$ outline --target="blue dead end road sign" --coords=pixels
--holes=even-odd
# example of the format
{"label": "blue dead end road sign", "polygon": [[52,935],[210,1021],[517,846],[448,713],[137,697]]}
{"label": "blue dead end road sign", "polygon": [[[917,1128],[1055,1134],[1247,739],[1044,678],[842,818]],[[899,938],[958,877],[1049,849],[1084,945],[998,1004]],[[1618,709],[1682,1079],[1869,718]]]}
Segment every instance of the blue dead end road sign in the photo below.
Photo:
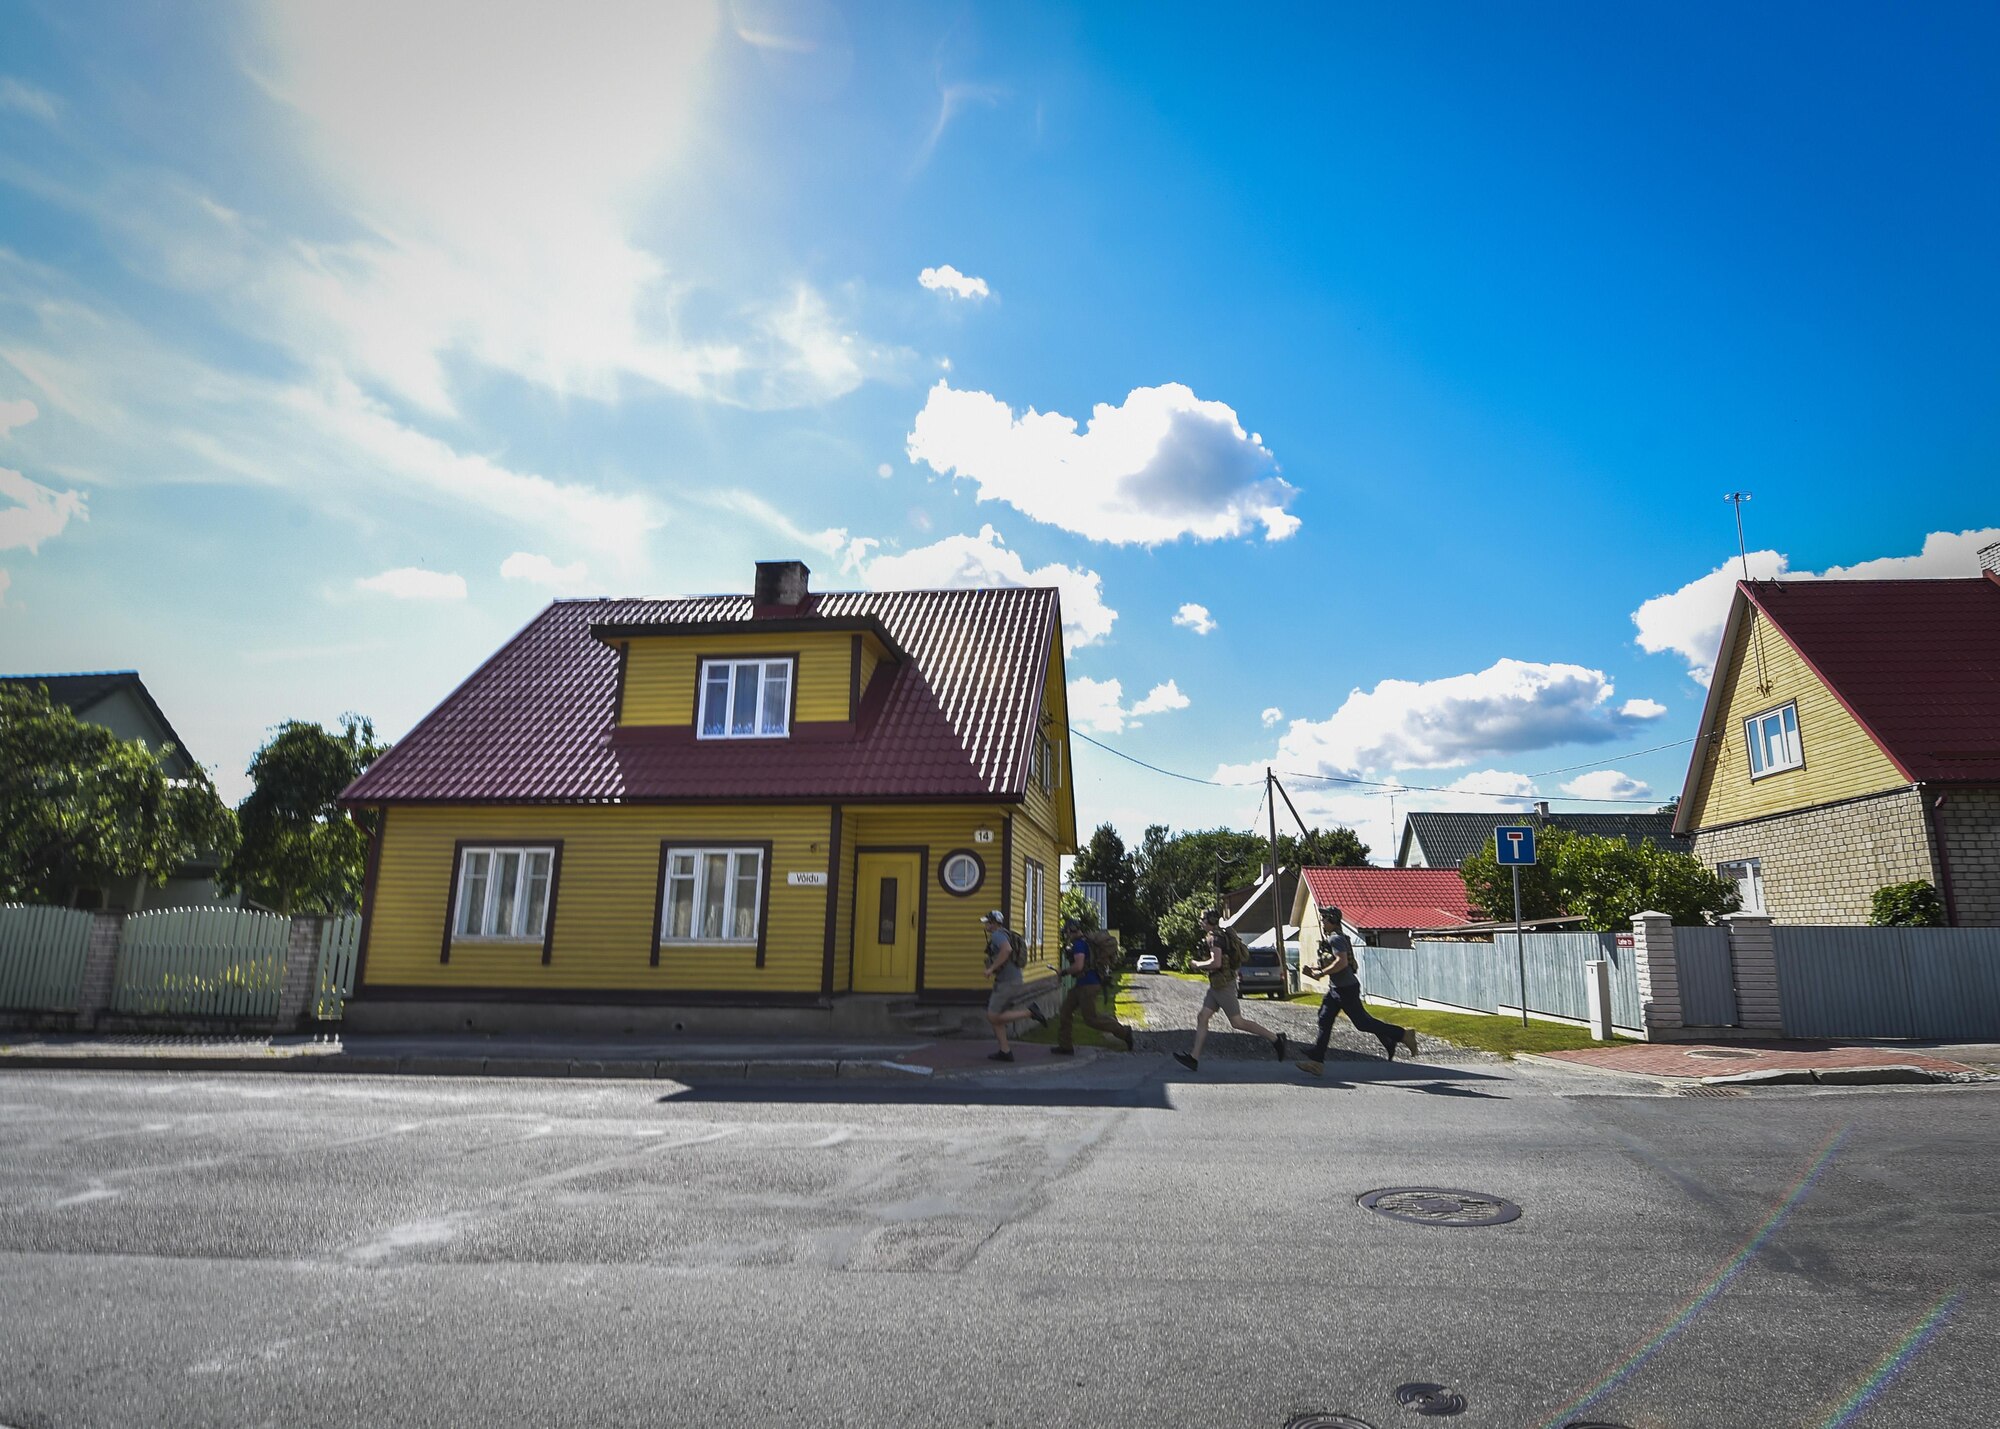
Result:
{"label": "blue dead end road sign", "polygon": [[1495,832],[1497,861],[1500,866],[1531,866],[1537,863],[1535,840],[1535,829],[1531,826],[1517,827],[1497,827]]}

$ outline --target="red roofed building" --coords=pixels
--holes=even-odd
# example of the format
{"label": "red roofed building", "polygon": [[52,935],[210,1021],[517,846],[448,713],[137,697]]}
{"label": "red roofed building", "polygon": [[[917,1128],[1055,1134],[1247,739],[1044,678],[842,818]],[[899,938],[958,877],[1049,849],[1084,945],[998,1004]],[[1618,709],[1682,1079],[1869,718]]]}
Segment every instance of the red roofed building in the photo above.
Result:
{"label": "red roofed building", "polygon": [[1313,962],[1324,915],[1337,909],[1345,933],[1355,941],[1379,947],[1410,947],[1410,930],[1453,927],[1473,921],[1462,876],[1456,869],[1369,867],[1305,868],[1294,902],[1292,920],[1298,927],[1303,962]]}
{"label": "red roofed building", "polygon": [[807,1028],[851,993],[965,1002],[984,997],[982,913],[998,907],[1029,945],[1028,975],[1054,970],[1058,857],[1076,846],[1059,604],[1052,588],[814,594],[802,563],[759,563],[754,595],[662,600],[558,600],[490,658],[345,792],[343,802],[384,816],[369,870],[360,971],[349,1021],[372,1028],[519,1024],[522,1007],[564,1006],[567,1023],[590,1022],[580,1007],[794,1007]]}
{"label": "red roofed building", "polygon": [[1745,909],[1788,923],[1866,924],[1876,889],[1920,879],[1937,887],[1954,925],[2000,925],[2000,544],[1982,551],[1979,579],[1740,581],[1727,623],[1677,815],[1676,833],[1692,834],[1695,855],[1739,883]]}

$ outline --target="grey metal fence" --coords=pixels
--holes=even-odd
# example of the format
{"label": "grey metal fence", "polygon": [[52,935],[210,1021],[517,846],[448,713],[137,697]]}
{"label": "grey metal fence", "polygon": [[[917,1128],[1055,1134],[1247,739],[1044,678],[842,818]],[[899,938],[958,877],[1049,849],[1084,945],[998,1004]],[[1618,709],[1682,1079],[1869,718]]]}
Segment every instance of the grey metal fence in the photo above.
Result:
{"label": "grey metal fence", "polygon": [[1723,927],[1696,926],[1674,928],[1674,949],[1684,1021],[1689,1026],[1734,1026],[1739,1023],[1738,1008],[1728,930]]}
{"label": "grey metal fence", "polygon": [[1525,962],[1528,1012],[1584,1021],[1588,1015],[1584,963],[1601,958],[1609,963],[1613,1025],[1637,1031],[1642,1025],[1634,950],[1618,947],[1614,933],[1530,933],[1523,936],[1518,961],[1514,934],[1501,932],[1492,942],[1417,941],[1410,949],[1364,947],[1357,949],[1365,993],[1400,1002],[1433,1002],[1487,1014],[1520,1003],[1521,964]]}
{"label": "grey metal fence", "polygon": [[2000,1037],[2000,928],[1894,928],[1794,926],[1778,925],[1771,930],[1785,1031],[1793,1036],[1988,1040]]}

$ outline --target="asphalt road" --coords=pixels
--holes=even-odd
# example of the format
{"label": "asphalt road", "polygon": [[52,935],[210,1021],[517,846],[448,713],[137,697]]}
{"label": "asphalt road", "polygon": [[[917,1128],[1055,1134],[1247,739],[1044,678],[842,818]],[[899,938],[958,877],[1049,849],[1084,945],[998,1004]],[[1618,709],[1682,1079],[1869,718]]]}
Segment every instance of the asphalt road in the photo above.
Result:
{"label": "asphalt road", "polygon": [[[1651,1429],[1733,1426],[1990,1426],[2000,1397],[1995,1176],[2000,1092],[1986,1087],[1775,1091],[1724,1100],[1661,1096],[1640,1085],[1507,1064],[1341,1061],[1318,1083],[1265,1059],[1205,1059],[1198,1079],[1145,1053],[1070,1067],[887,1090],[843,1082],[682,1090],[671,1084],[0,1072],[0,1424],[13,1426],[352,1425],[1284,1425],[1294,1414],[1340,1411],[1367,1425],[1537,1426],[1591,1421]],[[1363,1192],[1402,1185],[1470,1189],[1519,1203],[1520,1219],[1484,1229],[1401,1223],[1360,1207]],[[1441,1383],[1465,1397],[1461,1417],[1427,1421],[1396,1402],[1406,1382]]]}

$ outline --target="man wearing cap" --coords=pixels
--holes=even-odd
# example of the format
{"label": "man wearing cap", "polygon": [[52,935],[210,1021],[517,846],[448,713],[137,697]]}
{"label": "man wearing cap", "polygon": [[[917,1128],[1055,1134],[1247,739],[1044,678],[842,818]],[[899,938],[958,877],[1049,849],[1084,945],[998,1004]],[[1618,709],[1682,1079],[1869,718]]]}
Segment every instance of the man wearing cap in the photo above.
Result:
{"label": "man wearing cap", "polygon": [[1047,1025],[1048,1018],[1032,1005],[1017,1008],[1010,1006],[1023,987],[1024,979],[1017,955],[1021,940],[1006,926],[1004,912],[996,909],[984,914],[980,922],[987,935],[985,973],[994,980],[985,1016],[995,1035],[999,1049],[989,1055],[990,1060],[1011,1063],[1014,1059],[1006,1029],[1009,1024],[1031,1018],[1039,1025]]}
{"label": "man wearing cap", "polygon": [[1074,1056],[1072,1031],[1074,1018],[1079,1015],[1090,1028],[1121,1040],[1129,1052],[1135,1047],[1133,1033],[1113,1017],[1100,1012],[1099,1001],[1103,986],[1083,924],[1075,918],[1063,923],[1062,934],[1066,954],[1062,980],[1064,992],[1058,1024],[1058,1039],[1054,1055]]}

